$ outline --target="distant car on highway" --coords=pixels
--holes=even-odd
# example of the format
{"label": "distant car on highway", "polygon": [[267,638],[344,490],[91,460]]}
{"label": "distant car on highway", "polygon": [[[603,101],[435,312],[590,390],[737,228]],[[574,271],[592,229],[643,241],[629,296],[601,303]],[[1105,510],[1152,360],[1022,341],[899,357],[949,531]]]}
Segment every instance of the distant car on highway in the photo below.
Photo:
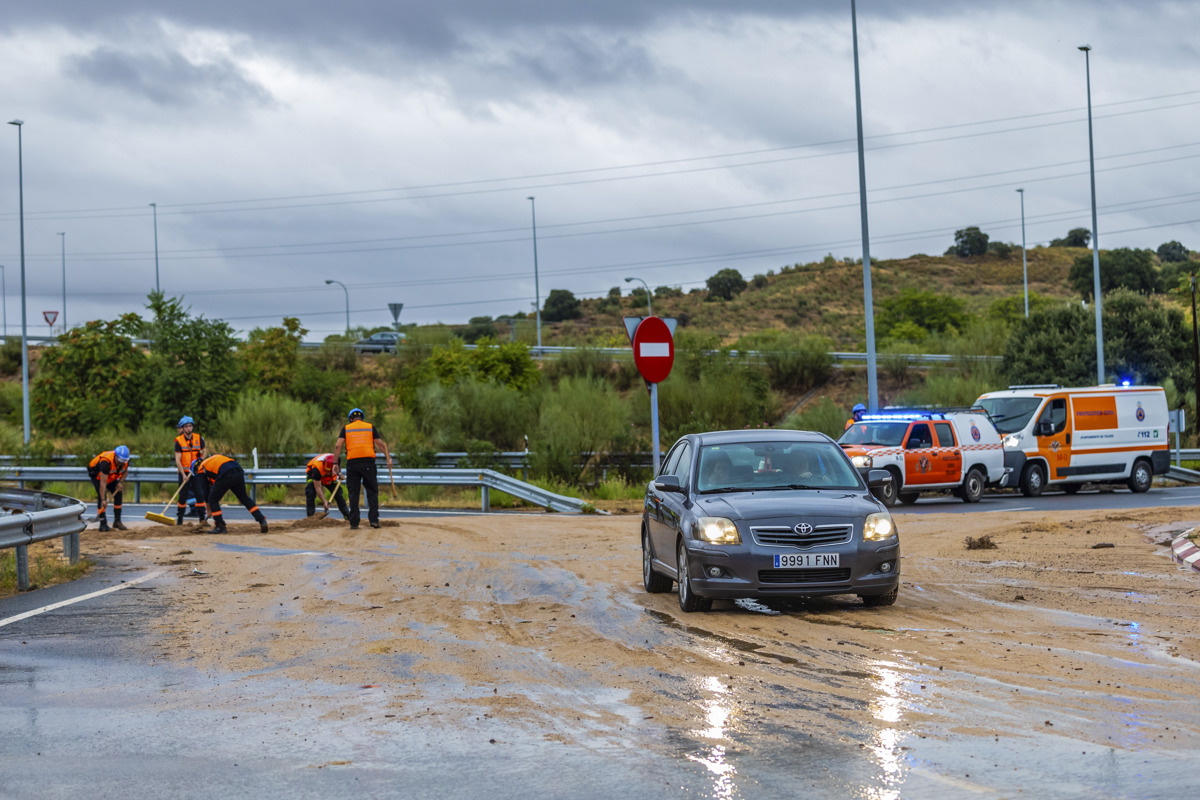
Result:
{"label": "distant car on highway", "polygon": [[822,433],[780,430],[740,430],[685,435],[669,450],[659,474],[647,486],[641,530],[644,586],[649,593],[668,592],[677,584],[680,607],[686,612],[710,610],[714,598],[785,598],[856,593],[868,607],[892,605],[898,597],[900,558],[899,537],[888,510],[870,491],[892,479],[885,470],[869,470],[866,482],[837,443]]}
{"label": "distant car on highway", "polygon": [[361,353],[378,353],[393,352],[397,346],[405,342],[405,334],[391,331],[381,331],[360,340],[354,344],[355,351]]}

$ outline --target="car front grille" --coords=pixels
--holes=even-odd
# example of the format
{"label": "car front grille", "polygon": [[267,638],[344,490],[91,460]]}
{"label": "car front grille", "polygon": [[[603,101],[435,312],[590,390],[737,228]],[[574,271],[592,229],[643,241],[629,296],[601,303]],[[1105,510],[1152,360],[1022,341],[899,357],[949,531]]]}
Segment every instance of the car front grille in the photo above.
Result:
{"label": "car front grille", "polygon": [[850,579],[851,570],[847,568],[829,568],[825,569],[791,569],[763,570],[758,573],[758,579],[760,584],[789,583],[825,583],[844,582]]}
{"label": "car front grille", "polygon": [[855,528],[850,524],[816,525],[810,534],[801,536],[792,527],[778,526],[750,527],[750,531],[757,544],[768,546],[785,546],[806,549],[814,546],[840,544],[850,542]]}

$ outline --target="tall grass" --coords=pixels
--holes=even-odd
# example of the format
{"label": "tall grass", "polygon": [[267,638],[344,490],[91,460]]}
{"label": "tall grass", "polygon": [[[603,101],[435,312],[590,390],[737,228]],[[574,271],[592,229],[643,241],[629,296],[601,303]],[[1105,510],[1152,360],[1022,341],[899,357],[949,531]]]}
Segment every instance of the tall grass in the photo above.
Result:
{"label": "tall grass", "polygon": [[844,432],[845,421],[848,417],[846,409],[834,402],[828,398],[822,398],[809,403],[799,412],[788,417],[782,422],[781,427],[796,430],[818,431],[836,439]]}
{"label": "tall grass", "polygon": [[781,342],[781,348],[768,351],[765,355],[765,363],[772,387],[784,391],[803,392],[828,381],[833,372],[832,342],[822,337],[805,337]]}
{"label": "tall grass", "polygon": [[[291,454],[311,452],[328,443],[331,434],[323,431],[321,415],[318,409],[311,405],[272,393],[248,391],[240,394],[234,408],[218,416],[217,425],[221,437],[218,443],[234,453],[249,454],[254,448],[258,449],[260,466],[277,462],[290,465],[294,460],[272,458],[279,454]],[[210,452],[216,452],[215,447],[210,447]]]}
{"label": "tall grass", "polygon": [[606,452],[624,435],[629,425],[629,407],[607,382],[585,377],[564,379],[555,387],[545,391],[536,435],[531,438],[531,465],[536,473],[574,485],[595,480],[599,466],[594,455]]}

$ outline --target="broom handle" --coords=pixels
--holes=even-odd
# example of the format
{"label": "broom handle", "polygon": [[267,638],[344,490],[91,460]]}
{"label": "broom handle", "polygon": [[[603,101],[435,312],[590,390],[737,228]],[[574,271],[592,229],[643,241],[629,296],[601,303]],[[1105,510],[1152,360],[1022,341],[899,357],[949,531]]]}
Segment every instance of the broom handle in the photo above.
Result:
{"label": "broom handle", "polygon": [[166,511],[179,495],[181,491],[183,486],[188,482],[186,481],[180,483],[175,493],[171,498],[164,506],[162,514],[166,516]]}
{"label": "broom handle", "polygon": [[389,475],[389,479],[391,486],[391,492],[393,499],[395,499],[396,493],[393,474],[393,470],[390,461],[388,465]]}

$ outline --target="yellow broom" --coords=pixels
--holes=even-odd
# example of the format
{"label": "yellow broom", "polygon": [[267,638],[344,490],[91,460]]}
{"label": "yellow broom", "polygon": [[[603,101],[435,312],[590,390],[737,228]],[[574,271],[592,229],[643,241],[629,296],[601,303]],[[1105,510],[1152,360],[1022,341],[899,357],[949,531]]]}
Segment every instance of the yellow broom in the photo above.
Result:
{"label": "yellow broom", "polygon": [[[327,500],[331,500],[335,498],[337,492],[341,484],[340,478],[335,484],[333,488],[328,495]],[[323,510],[314,514],[314,519],[323,519],[328,516],[329,511]]]}
{"label": "yellow broom", "polygon": [[146,512],[145,517],[146,519],[170,526],[176,526],[176,520],[166,515],[166,511],[179,495],[185,482],[180,484],[176,492],[164,507],[163,513]]}

